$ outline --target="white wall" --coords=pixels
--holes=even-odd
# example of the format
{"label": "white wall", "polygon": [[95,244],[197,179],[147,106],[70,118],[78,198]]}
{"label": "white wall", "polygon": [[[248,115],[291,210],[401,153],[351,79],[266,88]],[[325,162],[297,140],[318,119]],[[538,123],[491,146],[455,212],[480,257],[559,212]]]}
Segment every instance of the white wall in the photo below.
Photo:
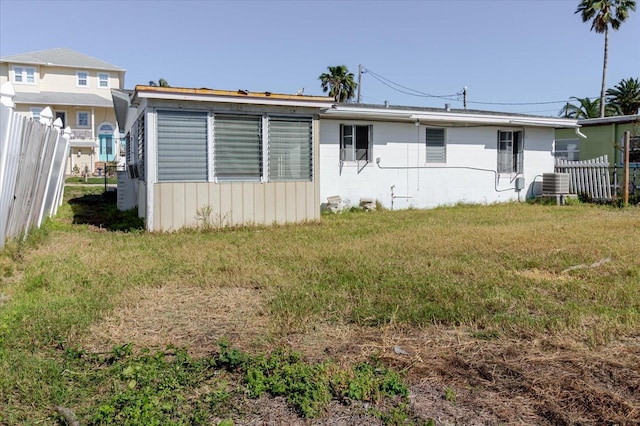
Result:
{"label": "white wall", "polygon": [[[551,150],[554,133],[553,128],[525,128],[525,142],[524,167],[525,189],[519,193],[513,189],[515,176],[501,174],[497,183],[495,171],[497,166],[497,130],[524,130],[520,128],[506,128],[482,126],[446,128],[447,162],[442,164],[426,164],[425,159],[425,125],[417,126],[413,123],[397,123],[342,120],[321,118],[320,123],[320,189],[321,203],[326,203],[328,196],[340,195],[346,204],[358,205],[360,198],[374,198],[387,208],[392,208],[391,186],[394,186],[393,208],[425,208],[458,203],[491,203],[525,199],[531,196],[533,178],[545,172],[553,172],[554,166]],[[373,125],[373,161],[360,170],[356,163],[345,162],[340,169],[339,152],[339,140],[340,124],[354,124]],[[394,169],[380,169],[374,160],[378,157],[382,158],[379,166]],[[468,167],[486,169],[489,171],[475,170],[453,167]]]}

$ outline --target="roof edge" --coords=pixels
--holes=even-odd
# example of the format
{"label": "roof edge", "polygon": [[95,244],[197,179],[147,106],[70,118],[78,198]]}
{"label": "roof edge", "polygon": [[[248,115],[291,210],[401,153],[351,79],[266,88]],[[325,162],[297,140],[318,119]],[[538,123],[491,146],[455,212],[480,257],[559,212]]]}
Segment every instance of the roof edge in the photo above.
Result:
{"label": "roof edge", "polygon": [[334,103],[334,98],[323,96],[299,95],[275,93],[271,92],[251,92],[247,90],[239,90],[235,91],[204,88],[158,87],[160,86],[136,85],[135,87],[134,96],[151,97],[169,97],[177,95],[208,96],[215,96],[242,99],[262,99],[315,102],[326,103]]}

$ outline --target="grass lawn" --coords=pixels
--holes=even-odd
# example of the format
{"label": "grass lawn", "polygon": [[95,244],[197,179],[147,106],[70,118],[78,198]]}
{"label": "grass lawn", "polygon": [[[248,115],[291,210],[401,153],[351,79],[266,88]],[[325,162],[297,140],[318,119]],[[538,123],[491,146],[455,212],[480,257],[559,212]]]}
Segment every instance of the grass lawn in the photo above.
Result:
{"label": "grass lawn", "polygon": [[[66,184],[80,185],[85,184],[91,184],[95,185],[100,184],[104,184],[105,181],[104,176],[100,177],[86,177],[88,178],[73,176],[75,177],[68,177],[64,180]],[[117,178],[113,177],[107,177],[107,184],[117,184]]]}
{"label": "grass lawn", "polygon": [[[479,419],[486,424],[561,424],[632,423],[640,414],[640,209],[586,205],[558,206],[511,204],[398,211],[358,212],[324,216],[318,224],[149,234],[141,231],[136,216],[114,211],[115,197],[102,195],[101,188],[68,187],[61,213],[23,243],[10,243],[0,257],[0,424],[65,424],[55,406],[71,407],[83,424],[211,424],[232,419],[242,424],[269,413],[287,424],[303,416],[329,419],[350,416],[350,424],[438,424],[432,418],[464,424]],[[276,406],[278,394],[286,400],[284,407]]]}

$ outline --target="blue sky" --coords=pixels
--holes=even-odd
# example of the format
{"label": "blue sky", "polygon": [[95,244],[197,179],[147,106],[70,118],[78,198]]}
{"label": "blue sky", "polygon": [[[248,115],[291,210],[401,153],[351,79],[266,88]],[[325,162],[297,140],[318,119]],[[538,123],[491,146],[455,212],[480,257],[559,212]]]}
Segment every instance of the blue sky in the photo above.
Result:
{"label": "blue sky", "polygon": [[[164,77],[172,86],[293,93],[304,87],[304,94],[322,94],[318,77],[330,65],[344,64],[357,75],[359,63],[371,71],[362,74],[362,102],[443,107],[446,101],[454,108],[462,107],[462,101],[407,95],[383,85],[375,76],[430,95],[449,95],[458,93],[467,85],[469,108],[556,116],[563,104],[515,105],[497,105],[488,103],[538,103],[565,100],[572,96],[597,98],[600,90],[604,36],[594,32],[574,13],[579,0],[305,1],[61,1],[0,0],[0,56],[59,47],[67,47],[126,68],[126,88]],[[640,77],[640,11],[635,11],[619,30],[610,34],[607,86],[612,87],[623,78]]]}

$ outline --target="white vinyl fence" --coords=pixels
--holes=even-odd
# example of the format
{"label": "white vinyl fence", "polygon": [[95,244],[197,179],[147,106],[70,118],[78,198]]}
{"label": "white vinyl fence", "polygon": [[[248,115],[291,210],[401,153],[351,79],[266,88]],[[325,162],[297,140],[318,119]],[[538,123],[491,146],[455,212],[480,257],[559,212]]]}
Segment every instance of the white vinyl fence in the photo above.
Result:
{"label": "white vinyl fence", "polygon": [[570,161],[562,159],[556,159],[555,172],[560,173],[570,173],[569,193],[574,194],[583,194],[594,200],[604,201],[608,201],[612,200],[612,196],[609,172],[609,165],[608,156],[606,155],[594,159],[579,161]]}
{"label": "white vinyl fence", "polygon": [[54,215],[61,204],[64,186],[64,168],[69,149],[69,140],[68,133],[62,131],[60,119],[52,123],[53,114],[50,108],[42,109],[39,122],[16,113],[13,105],[14,90],[10,83],[5,83],[0,89],[0,250],[9,239],[26,236],[30,230],[41,225],[44,218]]}

